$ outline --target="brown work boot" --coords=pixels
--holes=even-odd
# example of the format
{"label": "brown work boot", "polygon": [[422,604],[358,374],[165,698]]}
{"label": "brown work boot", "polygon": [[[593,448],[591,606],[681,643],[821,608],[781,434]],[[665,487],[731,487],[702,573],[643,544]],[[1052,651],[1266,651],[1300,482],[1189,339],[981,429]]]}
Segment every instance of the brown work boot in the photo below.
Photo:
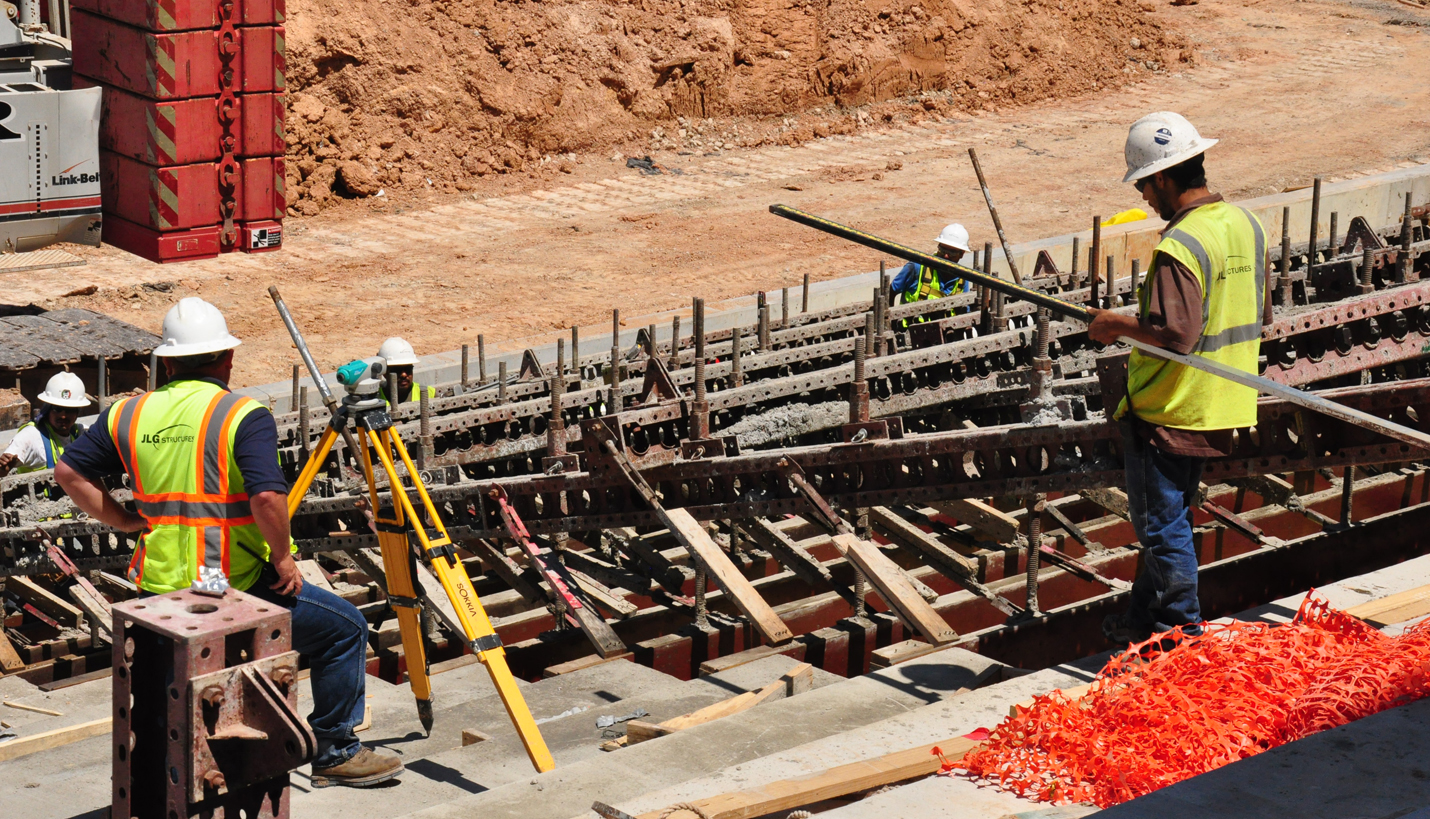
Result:
{"label": "brown work boot", "polygon": [[402,773],[404,769],[401,760],[394,756],[379,754],[364,746],[359,752],[342,764],[322,769],[314,768],[311,775],[311,785],[315,788],[334,786],[367,787],[392,779]]}

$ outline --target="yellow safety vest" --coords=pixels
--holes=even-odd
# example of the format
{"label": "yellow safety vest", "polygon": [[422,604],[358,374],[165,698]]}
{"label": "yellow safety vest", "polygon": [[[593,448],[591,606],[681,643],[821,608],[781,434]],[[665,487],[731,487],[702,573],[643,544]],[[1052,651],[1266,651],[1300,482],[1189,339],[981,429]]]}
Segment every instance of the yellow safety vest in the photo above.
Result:
{"label": "yellow safety vest", "polygon": [[905,302],[912,302],[942,298],[943,294],[938,273],[933,269],[920,264],[918,286],[911,291],[907,292],[905,296]]}
{"label": "yellow safety vest", "polygon": [[63,454],[67,445],[74,442],[83,433],[84,429],[82,425],[76,424],[69,438],[57,438],[52,436],[53,429],[46,422],[43,426],[35,422],[30,422],[23,425],[18,429],[17,433],[29,427],[36,427],[45,443],[46,464],[42,466],[34,466],[18,465],[15,470],[17,474],[21,474],[55,468]]}
{"label": "yellow safety vest", "polygon": [[[1192,354],[1253,374],[1257,373],[1266,277],[1266,232],[1257,218],[1248,210],[1221,201],[1196,208],[1168,231],[1154,251],[1153,270],[1157,266],[1156,253],[1164,253],[1181,262],[1196,276],[1203,293],[1203,330]],[[1217,430],[1250,427],[1256,422],[1256,390],[1181,364],[1132,351],[1128,367],[1128,395],[1137,417],[1155,425],[1191,430]],[[1138,299],[1143,316],[1148,311],[1152,281],[1147,281]],[[1118,418],[1129,408],[1126,396],[1117,409]]]}
{"label": "yellow safety vest", "polygon": [[254,521],[242,475],[233,459],[234,443],[241,420],[262,406],[254,399],[234,394],[209,381],[180,380],[143,395],[124,399],[110,409],[109,430],[130,478],[137,511],[151,526],[141,538],[129,567],[129,579],[148,592],[163,593],[187,587],[198,577],[198,567],[221,568],[234,588],[244,591],[254,583],[272,554]]}
{"label": "yellow safety vest", "polygon": [[[414,381],[413,385],[405,402],[416,402],[420,401],[422,386]],[[436,399],[436,387],[429,386],[425,388],[428,399]],[[384,402],[390,405],[385,390],[382,394]]]}

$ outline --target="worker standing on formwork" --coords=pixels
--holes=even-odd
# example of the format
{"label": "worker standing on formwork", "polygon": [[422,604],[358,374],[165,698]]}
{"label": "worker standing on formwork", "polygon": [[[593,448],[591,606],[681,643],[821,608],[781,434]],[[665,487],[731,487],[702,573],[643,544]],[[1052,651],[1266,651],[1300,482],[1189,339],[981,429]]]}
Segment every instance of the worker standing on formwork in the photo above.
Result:
{"label": "worker standing on formwork", "polygon": [[386,361],[388,372],[396,376],[398,398],[395,403],[386,382],[381,393],[388,404],[419,401],[424,389],[429,399],[436,398],[436,389],[430,386],[424,387],[415,381],[414,370],[417,360],[414,349],[406,340],[400,337],[391,337],[384,341],[376,354]]}
{"label": "worker standing on formwork", "polygon": [[[234,394],[226,388],[239,340],[230,334],[221,312],[200,298],[182,299],[164,318],[162,343],[154,352],[163,359],[170,382],[157,390],[119,401],[103,413],[96,424],[64,453],[55,477],[78,507],[99,521],[124,532],[142,532],[129,568],[129,576],[145,594],[163,594],[199,583],[211,589],[230,586],[291,610],[293,647],[310,658],[314,708],[307,718],[318,741],[311,780],[314,787],[333,785],[367,786],[391,779],[404,769],[399,759],[368,750],[355,738],[354,727],[364,719],[367,622],[354,606],[331,592],[304,583],[292,554],[287,505],[288,484],[278,465],[276,423],[268,409],[253,399]],[[127,511],[104,489],[103,478],[128,472],[138,514]]]}
{"label": "worker standing on formwork", "polygon": [[[936,299],[971,290],[971,285],[963,279],[954,277],[944,282],[937,271],[910,261],[902,267],[891,282],[890,293],[891,306],[900,294],[904,303]],[[969,250],[969,233],[961,224],[956,223],[947,225],[937,239],[936,256],[957,264]]]}
{"label": "worker standing on formwork", "polygon": [[71,372],[61,372],[49,378],[45,390],[37,396],[42,406],[34,421],[21,426],[0,458],[0,477],[7,475],[13,469],[20,474],[54,468],[67,447],[84,432],[83,426],[78,424],[79,411],[90,404],[81,379]]}
{"label": "worker standing on formwork", "polygon": [[[1122,335],[1183,354],[1200,356],[1253,374],[1257,373],[1261,328],[1271,322],[1266,231],[1249,210],[1229,204],[1207,189],[1203,153],[1218,141],[1201,137],[1195,127],[1179,114],[1164,112],[1145,116],[1132,125],[1125,145],[1126,177],[1155,211],[1168,222],[1152,258],[1152,271],[1140,289],[1137,317],[1094,309],[1088,335],[1107,345]],[[1128,612],[1106,618],[1102,630],[1115,644],[1138,641],[1179,626],[1188,634],[1200,634],[1202,620],[1198,597],[1198,560],[1192,528],[1192,511],[1206,457],[1229,455],[1235,430],[1256,423],[1257,390],[1196,369],[1133,351],[1129,359],[1126,394],[1114,413],[1122,422],[1129,514],[1143,549],[1144,567],[1134,583]]]}

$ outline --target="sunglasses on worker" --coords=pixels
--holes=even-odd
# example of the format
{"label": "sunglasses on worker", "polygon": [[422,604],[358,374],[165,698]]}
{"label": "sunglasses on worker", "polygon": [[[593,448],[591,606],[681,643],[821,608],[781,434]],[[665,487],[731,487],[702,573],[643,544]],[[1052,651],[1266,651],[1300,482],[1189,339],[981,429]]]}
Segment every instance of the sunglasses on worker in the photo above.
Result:
{"label": "sunglasses on worker", "polygon": [[1140,195],[1143,192],[1145,188],[1151,181],[1151,177],[1145,177],[1137,180],[1133,183],[1136,190]]}

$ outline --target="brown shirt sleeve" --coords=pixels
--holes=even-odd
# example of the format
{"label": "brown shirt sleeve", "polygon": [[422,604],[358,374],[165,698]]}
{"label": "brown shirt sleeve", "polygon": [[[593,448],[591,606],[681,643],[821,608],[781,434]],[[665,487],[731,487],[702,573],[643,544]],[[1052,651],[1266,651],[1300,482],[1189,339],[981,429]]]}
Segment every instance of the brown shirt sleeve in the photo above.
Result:
{"label": "brown shirt sleeve", "polygon": [[1148,309],[1138,318],[1142,329],[1152,335],[1160,346],[1182,354],[1190,354],[1202,334],[1202,291],[1196,277],[1185,265],[1166,253],[1157,253],[1157,265],[1148,283],[1151,288],[1148,301]]}

